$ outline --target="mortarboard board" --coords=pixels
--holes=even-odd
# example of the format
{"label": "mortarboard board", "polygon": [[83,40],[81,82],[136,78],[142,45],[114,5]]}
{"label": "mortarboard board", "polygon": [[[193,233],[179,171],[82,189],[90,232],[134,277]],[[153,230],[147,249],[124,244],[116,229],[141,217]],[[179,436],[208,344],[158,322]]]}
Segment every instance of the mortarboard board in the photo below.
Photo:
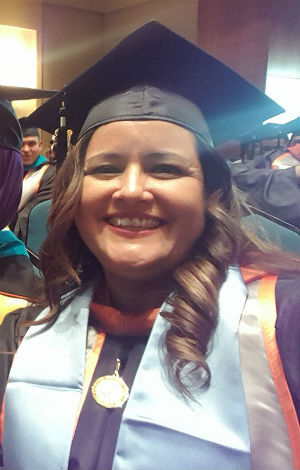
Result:
{"label": "mortarboard board", "polygon": [[263,124],[261,123],[252,129],[238,136],[236,140],[238,140],[243,143],[246,144],[253,142],[258,142],[267,139],[277,139],[282,137],[286,137],[286,131],[283,130],[281,125],[278,123],[268,122],[270,123]]}
{"label": "mortarboard board", "polygon": [[195,104],[201,111],[208,126],[215,145],[230,139],[254,127],[254,123],[261,122],[284,111],[280,106],[229,68],[202,50],[156,21],[151,21],[129,35],[97,63],[69,84],[29,116],[29,122],[53,134],[58,125],[59,110],[63,100],[66,106],[67,126],[73,130],[72,142],[75,142],[86,118],[93,106],[107,98],[137,86],[148,85],[180,96]]}
{"label": "mortarboard board", "polygon": [[300,135],[300,117],[298,117],[286,123],[280,125],[280,132],[287,134],[292,133],[298,135]]}
{"label": "mortarboard board", "polygon": [[11,101],[18,100],[37,99],[44,98],[48,98],[52,96],[58,92],[56,91],[31,88],[23,87],[0,85],[0,100],[7,100]]}
{"label": "mortarboard board", "polygon": [[259,141],[267,139],[274,139],[278,138],[281,132],[280,131],[280,125],[277,123],[267,123],[258,127],[254,130],[255,140]]}

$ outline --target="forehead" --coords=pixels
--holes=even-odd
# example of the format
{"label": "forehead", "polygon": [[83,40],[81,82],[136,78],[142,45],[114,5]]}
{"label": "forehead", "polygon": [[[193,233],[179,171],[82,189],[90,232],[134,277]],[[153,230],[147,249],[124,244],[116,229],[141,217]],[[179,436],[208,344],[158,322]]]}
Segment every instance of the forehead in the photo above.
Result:
{"label": "forehead", "polygon": [[124,151],[125,147],[139,149],[147,150],[151,151],[157,148],[172,150],[179,149],[186,152],[197,152],[197,140],[193,133],[186,129],[176,124],[165,121],[153,120],[134,120],[130,121],[115,121],[101,126],[96,130],[91,139],[87,151],[87,156],[105,148]]}
{"label": "forehead", "polygon": [[38,143],[39,142],[39,138],[36,136],[25,136],[27,137],[23,137],[23,143],[27,143],[32,142]]}

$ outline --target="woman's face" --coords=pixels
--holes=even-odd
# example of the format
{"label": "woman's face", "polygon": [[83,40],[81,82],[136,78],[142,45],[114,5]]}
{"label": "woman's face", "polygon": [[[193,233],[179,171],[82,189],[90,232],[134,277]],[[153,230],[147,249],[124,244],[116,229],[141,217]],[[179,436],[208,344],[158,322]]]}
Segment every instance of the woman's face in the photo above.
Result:
{"label": "woman's face", "polygon": [[100,126],[93,135],[88,146],[85,159],[85,172],[81,200],[75,216],[75,223],[81,237],[85,244],[100,262],[106,274],[112,274],[129,279],[146,280],[155,277],[162,278],[183,260],[203,230],[205,219],[205,199],[202,169],[198,158],[195,135],[178,125],[162,121],[119,121]]}

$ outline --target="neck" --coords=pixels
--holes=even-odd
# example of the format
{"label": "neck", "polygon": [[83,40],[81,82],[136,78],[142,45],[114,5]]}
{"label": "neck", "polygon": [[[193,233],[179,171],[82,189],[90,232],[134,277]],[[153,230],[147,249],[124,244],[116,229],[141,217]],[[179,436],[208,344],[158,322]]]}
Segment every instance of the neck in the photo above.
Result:
{"label": "neck", "polygon": [[106,273],[106,284],[108,288],[110,302],[112,307],[116,308],[123,312],[143,312],[161,306],[166,297],[171,292],[170,281],[162,281],[161,279],[154,281],[135,281],[126,279],[122,279],[115,275],[110,273]]}

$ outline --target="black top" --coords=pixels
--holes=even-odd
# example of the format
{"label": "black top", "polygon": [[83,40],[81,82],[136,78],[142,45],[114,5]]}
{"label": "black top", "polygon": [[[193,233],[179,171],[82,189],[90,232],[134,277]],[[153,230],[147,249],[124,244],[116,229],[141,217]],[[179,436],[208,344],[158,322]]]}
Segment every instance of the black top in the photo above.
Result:
{"label": "black top", "polygon": [[37,297],[37,293],[40,293],[42,289],[42,283],[41,278],[37,277],[35,274],[33,266],[29,258],[24,255],[12,255],[14,256],[0,257],[0,293],[7,294],[12,297],[16,297],[28,299],[33,299]]}
{"label": "black top", "polygon": [[[124,408],[107,409],[97,404],[92,395],[90,387],[79,418],[75,435],[72,444],[69,463],[69,470],[75,470],[80,469],[85,470],[112,469],[113,458],[121,420]],[[120,375],[130,389],[140,361],[147,342],[148,337],[142,336],[117,336],[107,335],[101,353],[101,360],[98,361],[91,383],[91,386],[97,378],[106,375],[112,375],[114,371],[117,357],[121,362]],[[88,440],[87,436],[92,436]]]}

